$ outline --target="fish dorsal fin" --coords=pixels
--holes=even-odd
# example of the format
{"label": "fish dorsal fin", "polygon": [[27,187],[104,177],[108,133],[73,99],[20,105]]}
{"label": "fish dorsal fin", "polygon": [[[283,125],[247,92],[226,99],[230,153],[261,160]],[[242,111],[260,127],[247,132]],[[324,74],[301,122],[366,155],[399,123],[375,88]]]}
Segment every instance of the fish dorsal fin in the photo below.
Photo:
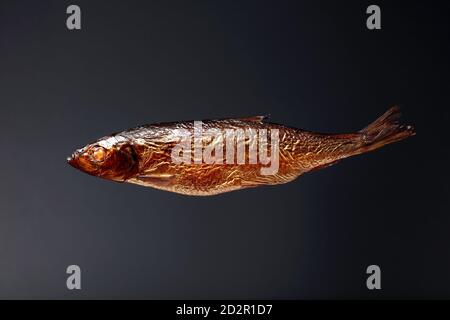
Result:
{"label": "fish dorsal fin", "polygon": [[270,115],[262,115],[258,116],[254,116],[250,117],[240,118],[238,120],[249,122],[257,122],[259,123],[264,122],[264,121],[269,119]]}

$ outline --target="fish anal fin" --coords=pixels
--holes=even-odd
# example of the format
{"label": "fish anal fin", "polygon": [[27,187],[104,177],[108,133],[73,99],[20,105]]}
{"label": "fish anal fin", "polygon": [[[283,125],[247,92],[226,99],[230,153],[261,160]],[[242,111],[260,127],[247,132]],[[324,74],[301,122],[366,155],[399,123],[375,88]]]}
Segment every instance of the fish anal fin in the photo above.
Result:
{"label": "fish anal fin", "polygon": [[339,159],[328,163],[323,164],[315,167],[308,171],[311,172],[319,170],[329,167],[335,164],[339,161]]}

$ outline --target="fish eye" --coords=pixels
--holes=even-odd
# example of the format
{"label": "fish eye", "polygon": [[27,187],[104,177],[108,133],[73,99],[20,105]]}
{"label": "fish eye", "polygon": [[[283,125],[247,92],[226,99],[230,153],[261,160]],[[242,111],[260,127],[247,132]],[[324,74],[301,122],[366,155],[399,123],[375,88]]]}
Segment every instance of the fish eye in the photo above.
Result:
{"label": "fish eye", "polygon": [[92,159],[98,162],[101,162],[105,160],[106,155],[106,151],[103,147],[99,146],[101,147],[94,147],[91,151],[91,155]]}

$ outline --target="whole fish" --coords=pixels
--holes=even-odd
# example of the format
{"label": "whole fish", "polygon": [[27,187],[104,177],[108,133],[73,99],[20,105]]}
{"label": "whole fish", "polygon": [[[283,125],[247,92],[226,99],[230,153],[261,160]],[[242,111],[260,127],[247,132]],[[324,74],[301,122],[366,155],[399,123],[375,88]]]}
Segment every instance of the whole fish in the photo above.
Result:
{"label": "whole fish", "polygon": [[280,184],[290,182],[302,174],[329,166],[344,158],[371,151],[386,145],[406,138],[415,134],[413,127],[399,124],[396,120],[400,117],[399,107],[393,107],[371,124],[358,132],[347,134],[328,134],[311,132],[268,122],[265,116],[259,116],[247,118],[163,123],[141,126],[104,137],[74,152],[67,160],[70,165],[91,175],[114,181],[132,183],[187,195],[204,196],[217,194],[256,186]]}

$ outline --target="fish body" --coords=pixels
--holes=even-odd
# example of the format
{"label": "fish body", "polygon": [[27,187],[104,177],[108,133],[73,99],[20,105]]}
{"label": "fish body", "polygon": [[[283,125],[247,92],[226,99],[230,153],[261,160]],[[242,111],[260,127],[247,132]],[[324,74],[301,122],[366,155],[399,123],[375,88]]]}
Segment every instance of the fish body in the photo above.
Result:
{"label": "fish body", "polygon": [[329,166],[344,158],[377,149],[382,146],[415,135],[412,126],[401,125],[396,121],[400,114],[398,107],[393,107],[369,126],[358,132],[347,134],[326,134],[307,131],[268,122],[265,117],[260,116],[248,118],[163,123],[141,126],[104,137],[74,152],[68,159],[69,164],[89,174],[114,181],[132,183],[187,195],[202,196],[213,195],[236,190],[264,185],[274,185],[290,182],[304,173]]}

